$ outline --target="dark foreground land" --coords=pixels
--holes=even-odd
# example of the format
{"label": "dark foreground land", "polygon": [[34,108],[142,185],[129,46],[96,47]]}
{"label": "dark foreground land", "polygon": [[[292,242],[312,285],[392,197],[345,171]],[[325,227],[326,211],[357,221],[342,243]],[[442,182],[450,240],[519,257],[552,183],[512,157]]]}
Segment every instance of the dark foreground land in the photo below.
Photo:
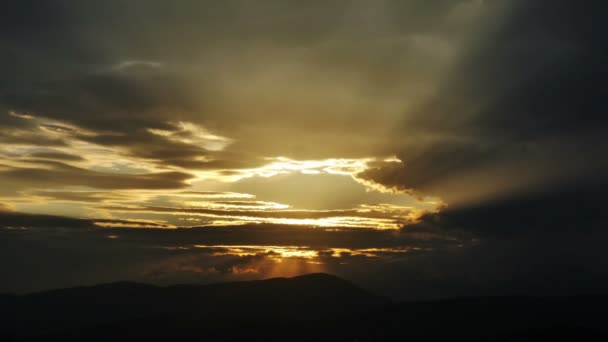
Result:
{"label": "dark foreground land", "polygon": [[467,340],[500,341],[526,341],[549,340],[568,338],[572,340],[608,340],[608,296],[546,297],[488,297],[419,302],[395,303],[365,291],[342,279],[325,274],[311,274],[288,279],[280,278],[258,281],[203,285],[181,285],[162,287],[133,283],[119,283],[49,291],[19,296],[11,295],[0,295],[0,340],[14,341],[96,341],[183,340],[192,341],[242,340],[263,341],[270,340],[343,341],[408,340],[450,340],[454,337]]}

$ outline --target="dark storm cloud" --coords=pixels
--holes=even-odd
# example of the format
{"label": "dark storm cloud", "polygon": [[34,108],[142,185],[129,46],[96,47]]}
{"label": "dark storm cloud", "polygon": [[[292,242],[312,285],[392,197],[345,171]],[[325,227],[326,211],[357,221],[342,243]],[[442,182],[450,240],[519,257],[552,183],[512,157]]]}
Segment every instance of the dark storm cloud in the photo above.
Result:
{"label": "dark storm cloud", "polygon": [[[552,295],[573,295],[587,293],[604,293],[608,285],[608,277],[605,271],[607,257],[604,246],[608,238],[605,232],[596,231],[591,233],[555,233],[548,235],[538,235],[487,239],[473,246],[439,250],[395,263],[380,265],[363,270],[352,267],[350,275],[353,280],[398,298],[409,300],[429,299],[443,297],[526,294],[543,296]],[[389,278],[390,282],[381,280]]]}
{"label": "dark storm cloud", "polygon": [[[378,266],[371,270],[351,270],[353,279],[399,298],[413,300],[424,298],[490,295],[530,294],[539,295],[556,295],[604,292],[608,286],[608,276],[605,271],[608,254],[605,247],[608,242],[606,204],[607,183],[599,183],[597,177],[549,189],[542,189],[467,205],[444,208],[441,212],[424,215],[418,223],[407,226],[405,230],[411,234],[433,232],[442,236],[460,236],[460,241],[475,241],[464,248],[444,248],[433,253],[417,256],[394,264]],[[391,283],[373,279],[390,276]]]}
{"label": "dark storm cloud", "polygon": [[601,15],[607,6],[599,2],[581,4],[574,1],[560,0],[547,2],[520,3],[508,21],[495,31],[488,33],[457,66],[435,95],[420,105],[415,115],[406,116],[404,126],[410,136],[405,136],[405,145],[398,155],[404,162],[404,166],[370,170],[361,176],[398,189],[409,189],[437,195],[456,205],[470,201],[481,201],[487,198],[510,196],[512,192],[536,191],[560,183],[599,178],[603,182],[607,164],[601,156],[606,153],[604,131],[606,127],[606,88],[602,85],[607,69],[604,61],[608,55]]}
{"label": "dark storm cloud", "polygon": [[[466,248],[450,248],[404,261],[395,269],[378,267],[373,271],[376,276],[390,276],[396,286],[376,281],[374,286],[400,297],[409,299],[432,298],[440,294],[445,297],[463,296],[524,294],[547,295],[556,295],[604,292],[608,286],[608,276],[605,271],[608,256],[605,246],[608,241],[605,196],[608,187],[595,183],[574,183],[569,186],[511,197],[464,207],[448,208],[440,213],[425,215],[420,222],[406,228],[411,232],[421,229],[425,231],[437,231],[443,234],[470,234],[478,242]],[[354,270],[354,277],[362,281],[371,275]],[[415,282],[409,277],[415,273]]]}
{"label": "dark storm cloud", "polygon": [[[552,294],[602,292],[608,287],[608,278],[605,271],[606,217],[607,172],[605,131],[607,127],[605,76],[608,70],[604,61],[608,58],[604,21],[602,15],[608,7],[602,2],[581,3],[572,0],[522,2],[511,17],[497,31],[489,32],[474,50],[466,56],[433,98],[420,105],[418,114],[405,118],[408,135],[404,135],[405,145],[398,155],[405,164],[374,168],[358,175],[361,179],[374,180],[392,189],[441,196],[449,205],[439,213],[425,215],[419,223],[408,227],[472,233],[480,243],[468,249],[447,251],[401,264],[397,271],[376,268],[377,276],[389,274],[401,279],[391,291],[405,298],[433,297],[440,293],[445,296],[523,293]],[[416,282],[409,281],[407,274],[416,274]]]}
{"label": "dark storm cloud", "polygon": [[440,227],[444,230],[465,231],[472,232],[481,237],[524,237],[535,234],[547,236],[558,233],[566,235],[570,232],[580,233],[605,230],[608,219],[605,215],[606,205],[606,194],[608,190],[608,183],[599,184],[595,182],[589,183],[580,182],[547,191],[530,192],[509,197],[462,207],[447,208],[440,212],[423,216],[420,223],[408,227],[414,230],[416,226],[433,227]]}

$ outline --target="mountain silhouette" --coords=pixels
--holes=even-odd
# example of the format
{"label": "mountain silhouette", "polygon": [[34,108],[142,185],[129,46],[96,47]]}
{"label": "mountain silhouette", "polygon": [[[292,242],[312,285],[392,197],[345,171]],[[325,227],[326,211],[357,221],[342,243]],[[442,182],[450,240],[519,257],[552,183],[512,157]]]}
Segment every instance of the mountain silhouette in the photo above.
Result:
{"label": "mountain silhouette", "polygon": [[390,304],[389,300],[372,294],[344,280],[327,274],[318,273],[291,278],[275,278],[266,280],[203,285],[179,285],[164,287],[135,283],[124,282],[48,291],[20,296],[5,296],[0,299],[0,304],[3,308],[2,327],[5,336],[22,337],[46,336],[84,338],[116,340],[115,333],[120,332],[121,336],[146,336],[175,335],[238,336],[254,329],[269,336],[278,336],[294,329],[325,328],[325,323],[353,318],[357,315],[386,307]]}
{"label": "mountain silhouette", "polygon": [[291,278],[276,278],[264,280],[203,285],[177,285],[165,287],[126,282],[54,290],[24,295],[0,295],[0,339],[12,341],[30,340],[41,341],[112,341],[152,339],[174,340],[180,338],[199,340],[301,340],[366,341],[403,339],[414,340],[443,339],[449,337],[465,337],[469,340],[525,341],[550,339],[554,336],[604,340],[608,335],[608,327],[605,323],[608,296],[548,297],[527,297],[523,296],[466,298],[421,302],[395,303],[357,287],[349,282],[328,274],[317,273]]}

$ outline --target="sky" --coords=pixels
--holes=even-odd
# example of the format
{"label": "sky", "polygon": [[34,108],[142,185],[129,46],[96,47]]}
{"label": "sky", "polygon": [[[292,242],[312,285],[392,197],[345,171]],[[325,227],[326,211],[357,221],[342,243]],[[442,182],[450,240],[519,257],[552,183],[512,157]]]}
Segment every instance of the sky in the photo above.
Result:
{"label": "sky", "polygon": [[70,0],[10,0],[0,14],[0,229],[0,267],[8,277],[0,286],[0,292],[25,292],[122,280],[166,284],[257,279],[317,272],[333,273],[392,298],[418,299],[487,294],[568,294],[606,291],[608,283],[604,209],[608,181],[605,61],[608,53],[602,14],[607,6],[599,1],[448,0],[216,1],[109,0],[97,2]]}

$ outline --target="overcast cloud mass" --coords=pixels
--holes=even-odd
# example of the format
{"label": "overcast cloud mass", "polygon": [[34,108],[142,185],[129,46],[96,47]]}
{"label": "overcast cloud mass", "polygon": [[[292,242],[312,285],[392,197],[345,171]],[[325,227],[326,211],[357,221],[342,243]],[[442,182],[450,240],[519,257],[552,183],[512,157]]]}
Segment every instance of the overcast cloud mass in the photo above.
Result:
{"label": "overcast cloud mass", "polygon": [[606,95],[607,47],[603,18],[607,6],[599,1],[413,0],[255,1],[9,0],[0,14],[0,245],[0,268],[11,277],[0,285],[0,292],[19,292],[120,280],[134,280],[154,283],[203,282],[285,276],[320,271],[334,273],[392,297],[413,299],[478,294],[537,293],[568,294],[607,290],[605,196],[608,184]]}

